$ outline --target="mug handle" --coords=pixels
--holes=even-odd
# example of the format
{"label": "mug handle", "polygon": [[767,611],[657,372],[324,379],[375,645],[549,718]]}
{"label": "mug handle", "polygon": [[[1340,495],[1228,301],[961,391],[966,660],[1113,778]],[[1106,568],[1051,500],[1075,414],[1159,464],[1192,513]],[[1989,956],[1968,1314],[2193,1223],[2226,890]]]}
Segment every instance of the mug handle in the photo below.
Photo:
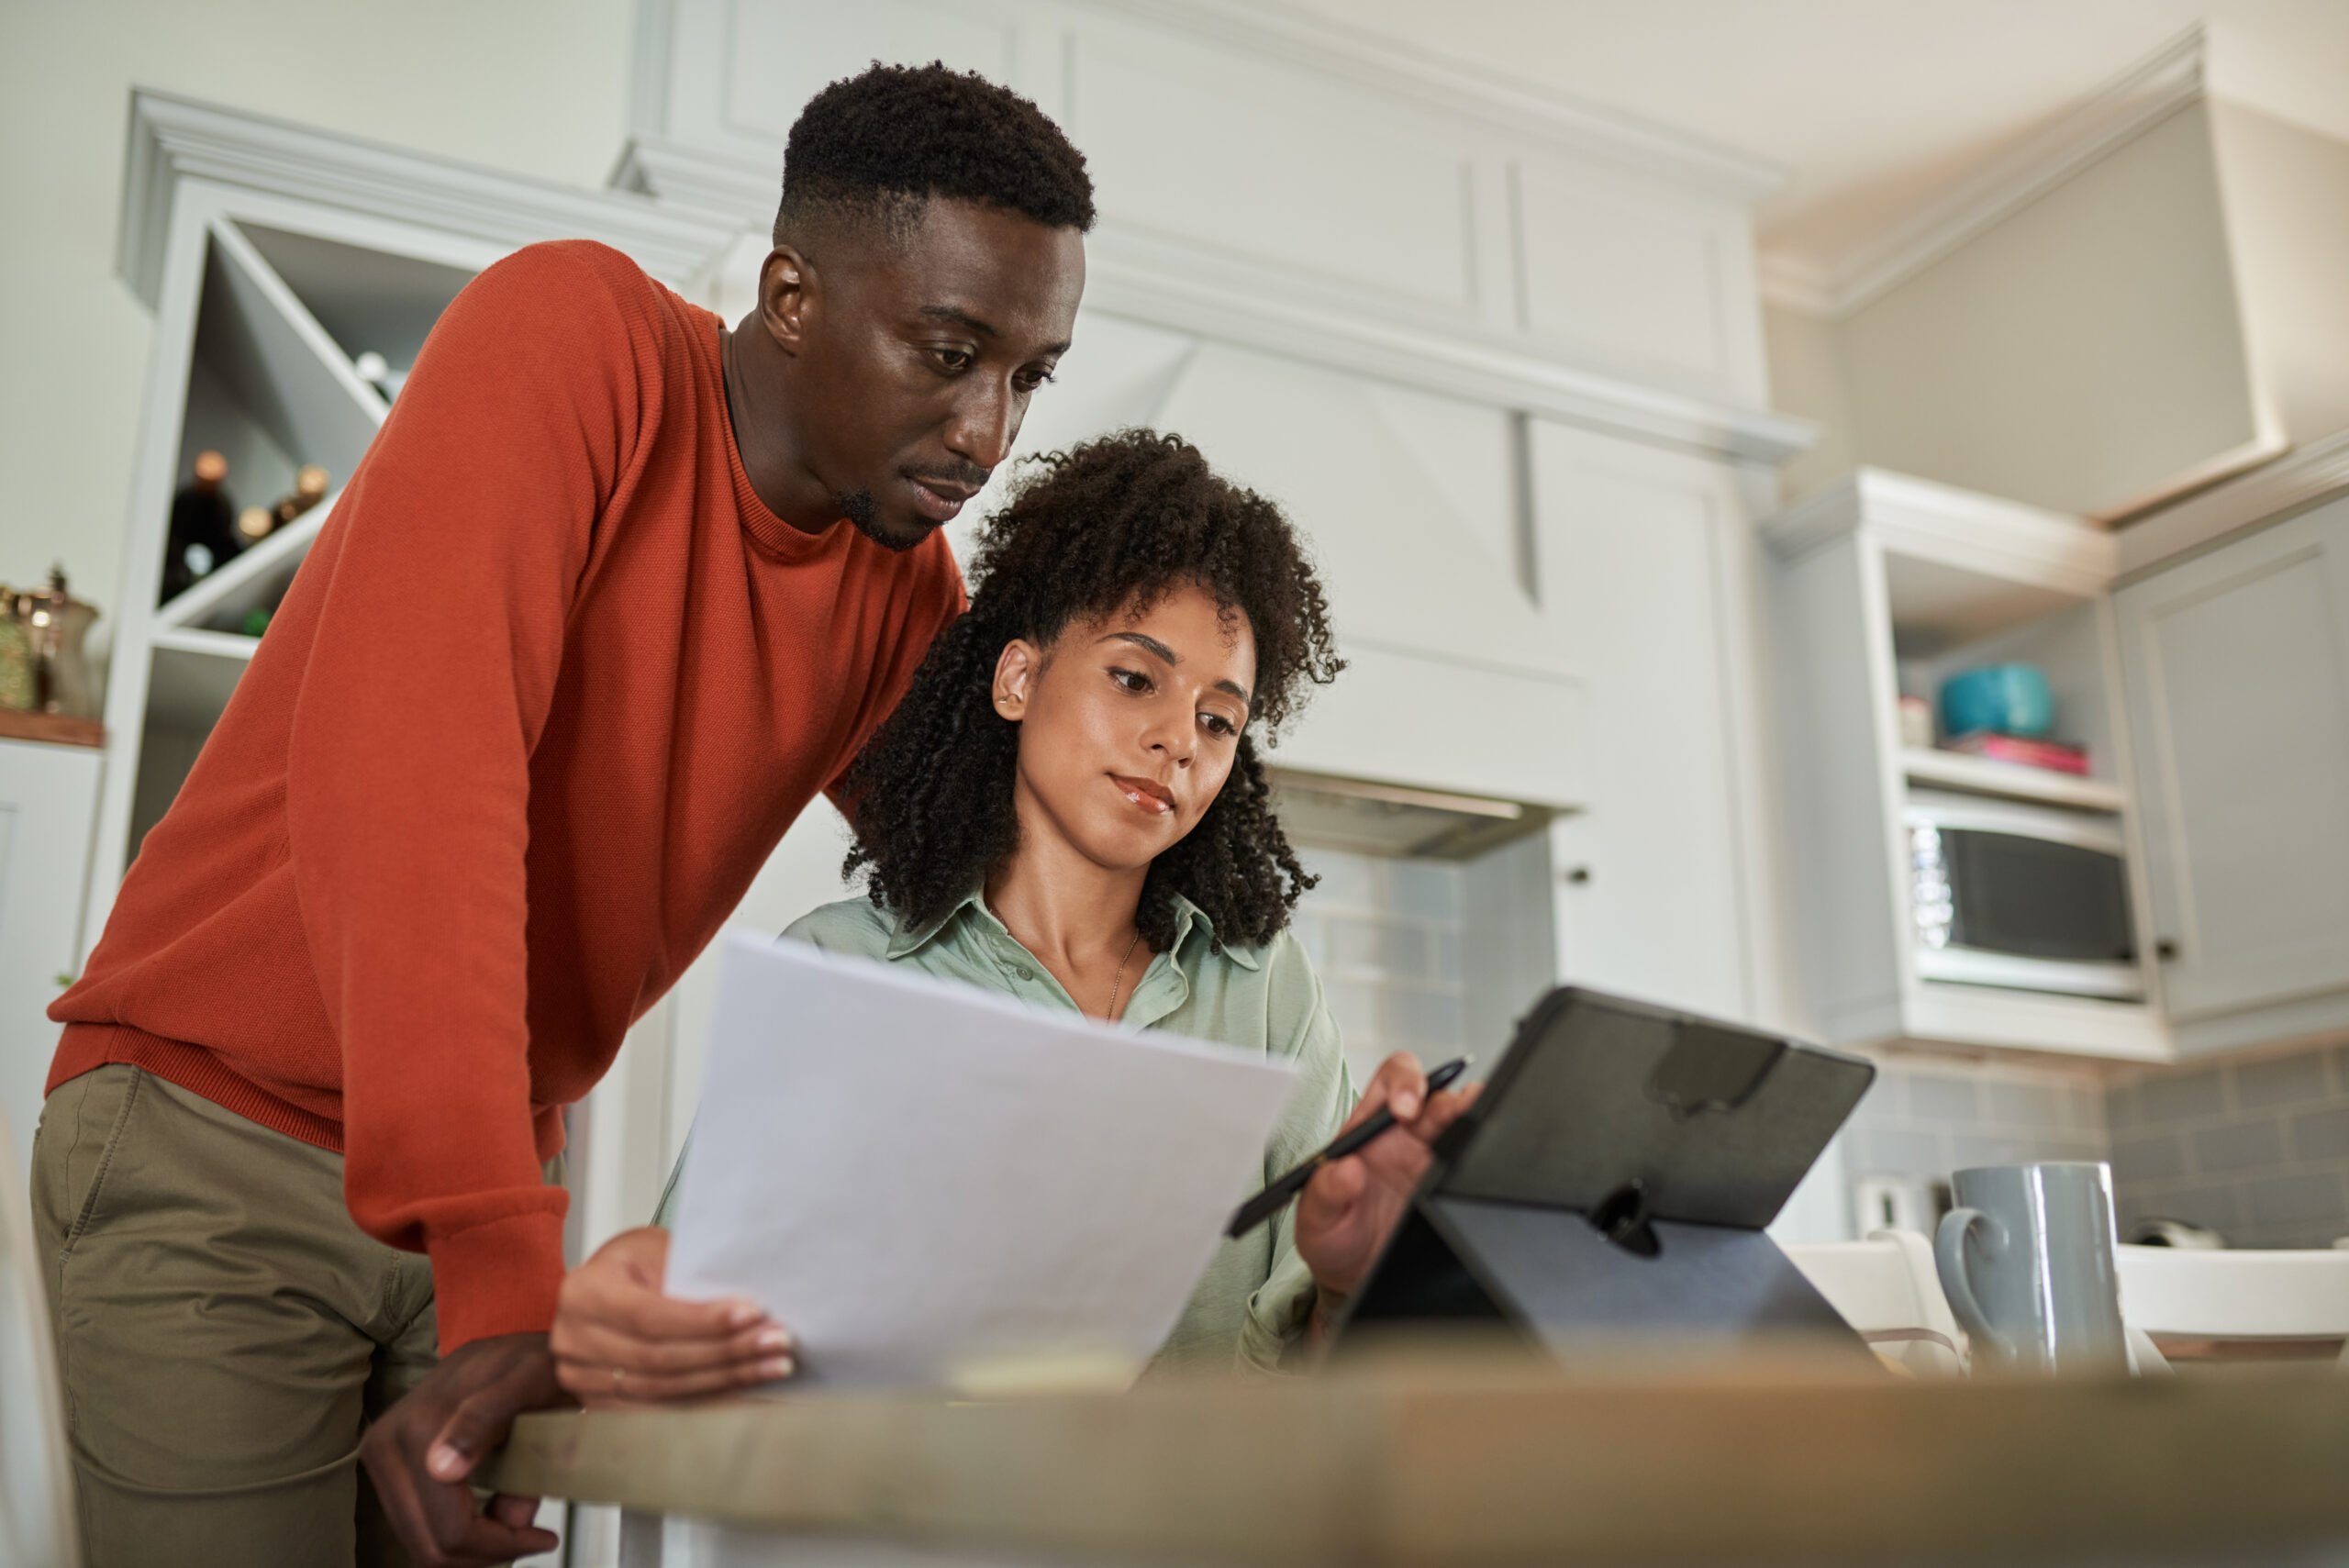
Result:
{"label": "mug handle", "polygon": [[1978,1223],[1990,1234],[1994,1245],[2004,1246],[2003,1228],[1992,1217],[1971,1207],[1957,1207],[1943,1217],[1934,1240],[1937,1268],[1952,1312],[1971,1339],[1984,1345],[1999,1357],[2011,1357],[2013,1346],[1991,1324],[1974,1292],[1966,1273],[1962,1247],[1966,1234]]}

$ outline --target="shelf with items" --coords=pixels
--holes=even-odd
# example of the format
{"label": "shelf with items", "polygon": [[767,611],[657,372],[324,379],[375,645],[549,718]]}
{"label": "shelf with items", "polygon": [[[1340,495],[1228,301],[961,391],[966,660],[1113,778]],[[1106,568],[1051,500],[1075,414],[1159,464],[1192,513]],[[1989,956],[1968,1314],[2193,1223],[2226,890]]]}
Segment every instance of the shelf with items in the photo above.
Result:
{"label": "shelf with items", "polygon": [[2079,777],[2047,769],[1977,757],[1943,748],[1904,748],[1900,754],[1901,772],[1909,784],[2048,804],[2092,812],[2118,814],[2124,808],[2127,795],[2118,784],[2091,777]]}
{"label": "shelf with items", "polygon": [[[1944,763],[1950,777],[1976,780],[1987,792],[2022,795],[2022,781],[2045,780],[2038,798],[2118,811],[2124,798],[2117,727],[2118,687],[2110,662],[2108,602],[2103,595],[2050,609],[2020,597],[2011,602],[2032,610],[2029,617],[2001,628],[1980,626],[1954,639],[1938,624],[1912,619],[1896,585],[1887,595],[1898,696],[1920,700],[1932,717],[1937,744],[1932,747],[1904,746],[1904,761],[1919,754]],[[2037,747],[2078,758],[2085,771],[2077,773],[1973,754],[1954,739],[1943,716],[1944,685],[1967,673],[2020,665],[2042,677],[2053,711],[2045,734],[2021,737],[2021,752]],[[1997,778],[2021,774],[2013,789],[1992,790]],[[1898,556],[1887,553],[1887,577],[1902,564]],[[1978,772],[1966,764],[1997,769],[1996,773]]]}
{"label": "shelf with items", "polygon": [[[280,601],[335,503],[332,493],[312,504],[290,495],[312,475],[330,483],[349,476],[388,413],[386,388],[404,379],[433,322],[471,274],[445,262],[370,250],[287,229],[220,219],[210,225],[206,278],[186,392],[181,445],[184,467],[204,450],[222,452],[242,497],[281,496],[293,513],[157,608],[158,625],[247,632]],[[370,359],[383,367],[373,379],[362,368]]]}
{"label": "shelf with items", "polygon": [[[1836,1044],[2007,1049],[2153,1062],[2172,1054],[2149,946],[2110,596],[2116,555],[2112,538],[2085,522],[1876,471],[1868,471],[1762,525],[1775,558],[1772,588],[1798,899],[1798,936],[1823,1031]],[[1902,698],[1937,702],[1952,675],[2009,662],[2041,671],[2053,701],[2052,737],[2084,751],[2086,774],[2024,765],[1952,749],[1937,723],[1932,746],[1903,722]],[[2035,951],[2019,927],[2061,905],[2067,923]],[[1963,848],[1972,883],[1954,893],[1939,859]],[[2010,923],[1995,940],[1981,937],[1993,911]],[[2075,936],[2093,959],[2056,957]],[[1972,937],[1964,930],[1968,906],[1981,918]]]}
{"label": "shelf with items", "polygon": [[207,224],[203,280],[181,409],[175,473],[192,473],[198,452],[216,450],[228,459],[228,486],[245,505],[266,504],[294,490],[303,466],[321,465],[334,481],[348,478],[382,422],[385,410],[376,393],[359,378],[349,358],[234,222],[224,218]]}
{"label": "shelf with items", "polygon": [[190,628],[221,632],[238,632],[251,614],[272,612],[284,594],[340,495],[332,493],[288,526],[275,529],[159,607],[155,617],[160,628]]}

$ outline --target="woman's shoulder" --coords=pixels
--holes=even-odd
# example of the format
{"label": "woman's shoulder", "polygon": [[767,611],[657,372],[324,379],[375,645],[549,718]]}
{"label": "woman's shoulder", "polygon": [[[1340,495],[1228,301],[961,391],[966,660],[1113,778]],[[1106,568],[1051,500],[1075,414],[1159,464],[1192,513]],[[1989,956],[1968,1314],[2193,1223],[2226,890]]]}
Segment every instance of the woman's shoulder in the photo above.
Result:
{"label": "woman's shoulder", "polygon": [[1315,973],[1311,957],[1293,929],[1286,926],[1264,941],[1223,943],[1220,951],[1229,958],[1273,980],[1293,983],[1301,980],[1310,981]]}
{"label": "woman's shoulder", "polygon": [[796,919],[781,934],[784,940],[805,941],[824,951],[875,959],[885,959],[899,927],[896,917],[863,897],[853,897],[821,906]]}
{"label": "woman's shoulder", "polygon": [[1224,944],[1219,951],[1223,961],[1251,973],[1263,991],[1267,1021],[1277,1034],[1300,1031],[1322,1005],[1321,983],[1309,952],[1292,929],[1285,928],[1262,942]]}

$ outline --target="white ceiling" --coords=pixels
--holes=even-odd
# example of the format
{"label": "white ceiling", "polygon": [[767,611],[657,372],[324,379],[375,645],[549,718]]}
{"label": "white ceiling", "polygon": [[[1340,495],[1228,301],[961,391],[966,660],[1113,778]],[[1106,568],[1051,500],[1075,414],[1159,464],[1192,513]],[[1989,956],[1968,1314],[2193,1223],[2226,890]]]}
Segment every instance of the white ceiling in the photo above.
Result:
{"label": "white ceiling", "polygon": [[2199,22],[2208,27],[2207,71],[2213,91],[2349,140],[2349,0],[1286,0],[1294,8],[1453,61],[1772,159],[1791,172],[1787,183],[1759,208],[1760,242],[1767,258],[1787,271],[1831,278],[1846,272],[1871,243],[2023,142]]}

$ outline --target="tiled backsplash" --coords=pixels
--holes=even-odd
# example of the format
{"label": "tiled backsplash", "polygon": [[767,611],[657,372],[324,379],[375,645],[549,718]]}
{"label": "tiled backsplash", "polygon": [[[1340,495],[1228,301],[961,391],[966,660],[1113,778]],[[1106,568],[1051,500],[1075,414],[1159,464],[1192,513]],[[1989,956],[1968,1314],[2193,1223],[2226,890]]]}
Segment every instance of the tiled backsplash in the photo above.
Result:
{"label": "tiled backsplash", "polygon": [[1850,1177],[1887,1176],[1920,1186],[1944,1181],[1953,1170],[1974,1165],[2045,1160],[2091,1160],[2106,1158],[2107,1138],[2100,1085],[2093,1071],[2023,1063],[1902,1058],[1880,1062],[1878,1076],[1850,1121],[1844,1165]]}
{"label": "tiled backsplash", "polygon": [[2217,1229],[2236,1246],[2323,1247],[2349,1232],[2349,1046],[2168,1071],[2111,1088],[2105,1100],[2122,1231],[2143,1217],[2171,1218]]}
{"label": "tiled backsplash", "polygon": [[1546,840],[1537,834],[1466,862],[1378,857],[1307,847],[1299,856],[1322,881],[1301,901],[1294,929],[1314,960],[1359,1082],[1392,1050],[1410,1051],[1431,1065],[1468,1051],[1488,1062],[1497,1058],[1520,1012],[1551,984],[1555,963]]}
{"label": "tiled backsplash", "polygon": [[1431,1063],[1460,1053],[1466,1034],[1463,950],[1464,870],[1453,862],[1381,858],[1304,848],[1299,856],[1321,882],[1300,903],[1293,929],[1316,963],[1358,1084],[1391,1051],[1409,1050]]}
{"label": "tiled backsplash", "polygon": [[2211,1228],[2238,1247],[2324,1247],[2349,1231],[2349,1046],[2161,1071],[2110,1086],[2091,1068],[1902,1057],[1881,1063],[1878,1080],[1852,1119],[1846,1148],[1846,1171],[1854,1181],[1877,1174],[1928,1184],[1964,1166],[2044,1159],[2110,1159],[2120,1229],[2125,1239],[2143,1218],[2168,1218]]}

